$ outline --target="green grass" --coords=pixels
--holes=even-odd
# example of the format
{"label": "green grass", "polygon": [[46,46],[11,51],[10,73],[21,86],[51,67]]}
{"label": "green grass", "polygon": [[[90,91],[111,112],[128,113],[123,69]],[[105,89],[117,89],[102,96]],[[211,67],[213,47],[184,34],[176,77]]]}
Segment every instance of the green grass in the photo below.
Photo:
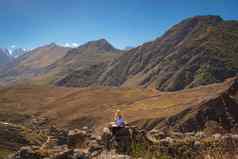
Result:
{"label": "green grass", "polygon": [[132,145],[132,153],[131,155],[135,158],[151,159],[172,159],[171,157],[166,155],[167,154],[163,154],[158,151],[151,151],[145,147],[149,147],[142,143],[135,143],[133,144]]}
{"label": "green grass", "polygon": [[197,71],[197,73],[195,77],[195,79],[196,79],[202,83],[210,83],[216,81],[216,78],[214,77],[215,69],[216,68],[214,68],[209,65],[202,65]]}
{"label": "green grass", "polygon": [[164,155],[160,155],[160,156],[155,159],[171,159],[171,157]]}
{"label": "green grass", "polygon": [[35,145],[40,145],[46,141],[47,137],[47,135],[42,132],[39,132],[37,133],[30,129],[25,127],[22,127],[22,129],[21,134],[28,140],[30,144]]}
{"label": "green grass", "polygon": [[141,157],[145,155],[147,150],[146,149],[144,144],[140,143],[135,143],[133,144],[132,145],[132,156],[134,156],[136,158]]}
{"label": "green grass", "polygon": [[0,159],[4,159],[9,155],[13,153],[13,151],[8,149],[2,148],[0,148]]}

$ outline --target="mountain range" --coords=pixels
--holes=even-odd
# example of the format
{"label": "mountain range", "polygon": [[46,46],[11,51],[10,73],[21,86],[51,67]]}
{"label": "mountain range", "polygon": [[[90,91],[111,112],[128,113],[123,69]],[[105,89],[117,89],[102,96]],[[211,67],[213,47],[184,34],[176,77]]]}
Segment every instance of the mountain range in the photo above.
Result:
{"label": "mountain range", "polygon": [[97,64],[110,61],[114,58],[119,56],[123,51],[116,49],[104,39],[99,39],[101,40],[91,41],[76,48],[64,47],[53,43],[36,48],[25,54],[19,57],[13,62],[9,63],[3,67],[1,72],[0,70],[0,79],[2,84],[26,83],[45,84],[51,84],[63,77],[74,71],[88,67]]}
{"label": "mountain range", "polygon": [[103,39],[88,42],[76,48],[70,48],[57,45],[53,43],[31,50],[29,53],[19,57],[0,72],[0,79],[1,83],[31,82],[37,84],[51,84],[59,86],[74,86],[81,87],[98,85],[117,86],[134,87],[138,86],[155,88],[164,91],[174,91],[223,81],[226,78],[234,76],[238,73],[238,67],[237,63],[238,59],[238,21],[227,21],[218,16],[195,16],[184,20],[170,28],[163,36],[134,48],[124,51],[114,48],[107,40]]}

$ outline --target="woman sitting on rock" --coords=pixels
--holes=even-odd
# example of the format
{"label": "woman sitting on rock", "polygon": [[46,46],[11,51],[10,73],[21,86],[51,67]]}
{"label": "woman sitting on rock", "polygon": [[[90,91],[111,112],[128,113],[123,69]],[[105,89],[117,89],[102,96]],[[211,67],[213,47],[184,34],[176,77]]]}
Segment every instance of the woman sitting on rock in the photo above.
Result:
{"label": "woman sitting on rock", "polygon": [[114,116],[114,120],[117,127],[125,127],[125,121],[122,115],[120,110],[117,110]]}
{"label": "woman sitting on rock", "polygon": [[125,125],[125,121],[120,110],[117,110],[114,115],[114,122],[111,123],[109,127],[113,135],[116,135],[119,131],[120,130],[124,128],[125,128],[126,124]]}

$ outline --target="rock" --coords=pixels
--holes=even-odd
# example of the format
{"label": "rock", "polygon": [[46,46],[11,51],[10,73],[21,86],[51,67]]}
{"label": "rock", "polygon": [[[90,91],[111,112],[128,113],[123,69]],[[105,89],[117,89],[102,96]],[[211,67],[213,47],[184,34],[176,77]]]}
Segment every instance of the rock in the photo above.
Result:
{"label": "rock", "polygon": [[69,131],[68,136],[68,145],[72,147],[77,147],[82,148],[80,147],[85,147],[87,146],[86,143],[88,135],[86,131],[83,131],[81,130],[76,129],[74,130]]}
{"label": "rock", "polygon": [[211,136],[215,139],[213,140],[220,140],[222,136],[222,135],[218,133]]}
{"label": "rock", "polygon": [[109,128],[105,127],[103,129],[103,133],[106,134],[111,134],[111,132]]}
{"label": "rock", "polygon": [[90,140],[97,140],[97,136],[93,135],[90,135]]}
{"label": "rock", "polygon": [[66,149],[62,150],[58,153],[54,154],[54,159],[70,159],[71,156],[73,156],[73,150],[71,149]]}
{"label": "rock", "polygon": [[130,159],[130,156],[124,155],[114,155],[113,154],[112,159]]}
{"label": "rock", "polygon": [[[159,134],[160,132],[160,131],[156,129],[153,129],[149,132],[152,134]],[[163,132],[162,131],[162,133],[163,133]]]}
{"label": "rock", "polygon": [[195,136],[197,138],[202,138],[206,137],[206,134],[204,132],[200,131],[196,133]]}
{"label": "rock", "polygon": [[166,137],[166,134],[164,132],[160,131],[158,135],[159,139],[160,137],[161,139]]}
{"label": "rock", "polygon": [[238,140],[238,134],[232,134],[231,137],[233,139]]}
{"label": "rock", "polygon": [[160,143],[163,144],[169,144],[170,145],[174,143],[174,139],[170,137],[166,137],[166,138],[160,140]]}
{"label": "rock", "polygon": [[80,150],[81,149],[75,149],[74,148],[73,153],[72,159],[87,159],[88,158],[85,152]]}
{"label": "rock", "polygon": [[185,133],[185,136],[194,136],[196,134],[193,132],[189,132]]}
{"label": "rock", "polygon": [[149,132],[147,133],[146,134],[146,139],[152,143],[154,144],[159,143],[159,139],[157,139],[156,135],[154,135]]}
{"label": "rock", "polygon": [[86,126],[85,126],[81,129],[85,131],[89,130],[90,129]]}
{"label": "rock", "polygon": [[33,151],[33,149],[29,146],[24,147],[20,148],[20,150],[14,155],[12,159],[39,159],[43,158],[41,155]]}
{"label": "rock", "polygon": [[193,145],[195,149],[197,149],[201,147],[202,145],[200,141],[195,141]]}
{"label": "rock", "polygon": [[184,138],[184,134],[180,132],[171,132],[170,135],[171,137],[178,138]]}
{"label": "rock", "polygon": [[157,130],[158,129],[151,129],[153,130],[149,131],[149,133],[157,138],[161,139],[166,137],[166,136],[165,132]]}
{"label": "rock", "polygon": [[111,142],[112,138],[112,134],[108,128],[104,128],[103,130],[103,134],[101,138],[101,142],[103,143],[104,147],[106,150],[110,150],[112,147],[112,143]]}
{"label": "rock", "polygon": [[114,135],[115,139],[115,141],[118,152],[126,154],[130,152],[131,150],[131,134],[129,128],[125,127],[118,129]]}
{"label": "rock", "polygon": [[42,143],[41,149],[44,149],[51,148],[56,145],[57,145],[57,139],[52,136],[48,136],[47,140],[43,145]]}

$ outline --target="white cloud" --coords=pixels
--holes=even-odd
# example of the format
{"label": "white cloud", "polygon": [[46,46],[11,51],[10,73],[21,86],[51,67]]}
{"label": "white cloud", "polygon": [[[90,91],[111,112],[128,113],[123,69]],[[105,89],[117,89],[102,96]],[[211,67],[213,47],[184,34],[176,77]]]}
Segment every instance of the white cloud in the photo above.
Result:
{"label": "white cloud", "polygon": [[80,45],[77,43],[64,43],[63,46],[66,47],[70,47],[75,48],[73,47],[78,47]]}
{"label": "white cloud", "polygon": [[70,47],[70,44],[69,43],[65,43],[64,46],[66,47]]}
{"label": "white cloud", "polygon": [[72,45],[71,43],[72,47],[78,47],[80,45],[76,43],[72,43]]}
{"label": "white cloud", "polygon": [[11,45],[12,50],[13,49],[16,48],[16,45]]}

